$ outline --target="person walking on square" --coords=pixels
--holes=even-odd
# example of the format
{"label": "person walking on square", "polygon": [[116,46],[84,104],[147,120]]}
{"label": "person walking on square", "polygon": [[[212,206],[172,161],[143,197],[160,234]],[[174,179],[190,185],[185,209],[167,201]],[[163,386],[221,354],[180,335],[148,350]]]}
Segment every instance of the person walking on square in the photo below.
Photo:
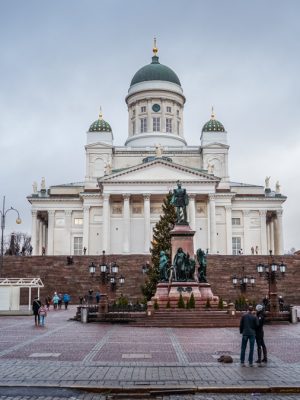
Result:
{"label": "person walking on square", "polygon": [[57,294],[57,292],[55,292],[53,298],[52,297],[52,301],[54,308],[54,310],[57,310],[58,302],[59,302],[59,298]]}
{"label": "person walking on square", "polygon": [[[256,311],[257,311],[256,315],[258,320],[258,325],[256,329],[256,338],[258,357],[256,363],[261,364],[261,362],[267,362],[267,349],[264,340],[264,329],[263,329],[265,317],[264,311],[264,307],[260,304],[259,303],[256,307]],[[263,360],[262,357],[262,352],[263,354]]]}
{"label": "person walking on square", "polygon": [[71,299],[69,294],[67,293],[66,292],[63,296],[63,300],[65,308],[66,311],[68,309],[68,305],[70,301],[70,299]]}
{"label": "person walking on square", "polygon": [[253,366],[253,358],[255,339],[256,334],[256,330],[258,326],[258,321],[257,317],[253,313],[253,307],[249,305],[247,313],[243,315],[240,321],[240,334],[242,334],[241,352],[240,357],[241,366],[245,366],[245,354],[248,341],[250,347],[248,360],[250,368]]}
{"label": "person walking on square", "polygon": [[41,303],[37,296],[35,297],[33,301],[32,308],[34,316],[35,322],[35,326],[38,326],[39,324],[39,310],[41,306]]}
{"label": "person walking on square", "polygon": [[45,325],[45,318],[47,315],[47,310],[45,305],[43,304],[41,304],[41,307],[39,309],[38,314],[39,312],[40,326],[44,327]]}

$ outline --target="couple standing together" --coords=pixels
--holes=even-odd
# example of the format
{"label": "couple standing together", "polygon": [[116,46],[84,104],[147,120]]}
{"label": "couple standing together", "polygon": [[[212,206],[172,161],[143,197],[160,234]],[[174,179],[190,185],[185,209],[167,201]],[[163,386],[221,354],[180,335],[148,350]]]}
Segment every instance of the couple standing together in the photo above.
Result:
{"label": "couple standing together", "polygon": [[264,310],[262,305],[258,304],[256,307],[256,316],[253,312],[253,307],[249,306],[247,314],[243,315],[240,322],[240,332],[243,336],[242,337],[241,351],[240,360],[242,366],[245,366],[245,355],[248,339],[250,346],[248,362],[249,360],[249,366],[252,367],[253,365],[253,358],[255,339],[257,344],[258,357],[257,362],[259,366],[263,362],[267,362],[267,350],[264,341],[264,332],[263,328],[264,322]]}

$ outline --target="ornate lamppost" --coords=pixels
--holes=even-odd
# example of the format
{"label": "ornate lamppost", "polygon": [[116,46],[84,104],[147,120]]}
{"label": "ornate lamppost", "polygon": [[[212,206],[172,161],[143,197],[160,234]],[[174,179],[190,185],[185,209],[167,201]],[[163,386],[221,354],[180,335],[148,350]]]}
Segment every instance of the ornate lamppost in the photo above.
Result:
{"label": "ornate lamppost", "polygon": [[0,209],[1,219],[1,270],[3,266],[4,245],[4,234],[5,226],[6,216],[9,211],[15,211],[17,214],[18,215],[16,221],[17,224],[21,224],[22,221],[19,214],[18,210],[12,207],[9,208],[5,210],[5,196],[3,197],[2,212]]}
{"label": "ornate lamppost", "polygon": [[255,284],[255,279],[253,276],[249,277],[245,275],[244,269],[244,265],[242,268],[242,274],[239,278],[235,275],[233,276],[232,281],[234,287],[238,287],[238,284],[241,291],[242,292],[246,292],[247,290],[247,286],[251,285],[252,288]]}
{"label": "ornate lamppost", "polygon": [[286,270],[286,265],[281,260],[281,263],[276,263],[272,257],[272,250],[270,250],[270,263],[266,264],[259,263],[256,268],[260,276],[265,278],[268,282],[268,296],[270,303],[270,310],[273,314],[278,312],[277,289],[277,279],[283,278],[285,274]]}
{"label": "ornate lamppost", "polygon": [[[116,262],[112,262],[108,265],[106,262],[105,257],[105,252],[103,249],[102,256],[102,260],[99,266],[100,272],[100,276],[98,277],[102,280],[102,284],[107,284],[109,281],[111,290],[113,291],[115,290],[117,285],[117,280],[121,286],[125,283],[125,278],[122,274],[118,276],[119,271],[119,267],[117,263]],[[89,266],[89,271],[91,275],[91,276],[95,276],[97,266],[96,266],[93,261]]]}

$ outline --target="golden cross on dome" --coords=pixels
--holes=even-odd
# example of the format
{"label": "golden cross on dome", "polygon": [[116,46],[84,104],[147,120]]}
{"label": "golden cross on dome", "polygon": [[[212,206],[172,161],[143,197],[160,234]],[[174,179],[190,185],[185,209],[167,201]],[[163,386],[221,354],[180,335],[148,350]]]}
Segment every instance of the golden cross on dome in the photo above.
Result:
{"label": "golden cross on dome", "polygon": [[211,119],[215,119],[214,107],[212,105]]}
{"label": "golden cross on dome", "polygon": [[103,119],[102,108],[100,105],[99,118],[99,120],[102,120]]}
{"label": "golden cross on dome", "polygon": [[156,37],[154,37],[153,52],[155,57],[158,51],[157,45],[156,42]]}

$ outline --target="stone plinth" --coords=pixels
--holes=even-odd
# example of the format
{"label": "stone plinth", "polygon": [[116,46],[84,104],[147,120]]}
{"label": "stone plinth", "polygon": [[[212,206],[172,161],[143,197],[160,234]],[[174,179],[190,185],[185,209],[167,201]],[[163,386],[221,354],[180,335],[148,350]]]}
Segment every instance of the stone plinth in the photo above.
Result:
{"label": "stone plinth", "polygon": [[194,248],[193,239],[195,232],[195,231],[191,229],[189,225],[178,225],[176,224],[174,228],[171,230],[170,235],[171,233],[172,261],[179,247],[180,248],[181,247],[185,253],[189,253],[190,257],[194,259]]}
{"label": "stone plinth", "polygon": [[171,308],[178,308],[178,301],[181,293],[185,303],[190,299],[192,292],[195,300],[195,309],[204,309],[208,298],[210,301],[212,309],[218,307],[219,298],[218,296],[214,296],[211,289],[211,285],[207,283],[189,282],[173,282],[171,283],[163,282],[158,283],[155,295],[148,304],[148,310],[151,309],[155,302],[157,302],[158,306],[163,309],[166,308],[168,302]]}

